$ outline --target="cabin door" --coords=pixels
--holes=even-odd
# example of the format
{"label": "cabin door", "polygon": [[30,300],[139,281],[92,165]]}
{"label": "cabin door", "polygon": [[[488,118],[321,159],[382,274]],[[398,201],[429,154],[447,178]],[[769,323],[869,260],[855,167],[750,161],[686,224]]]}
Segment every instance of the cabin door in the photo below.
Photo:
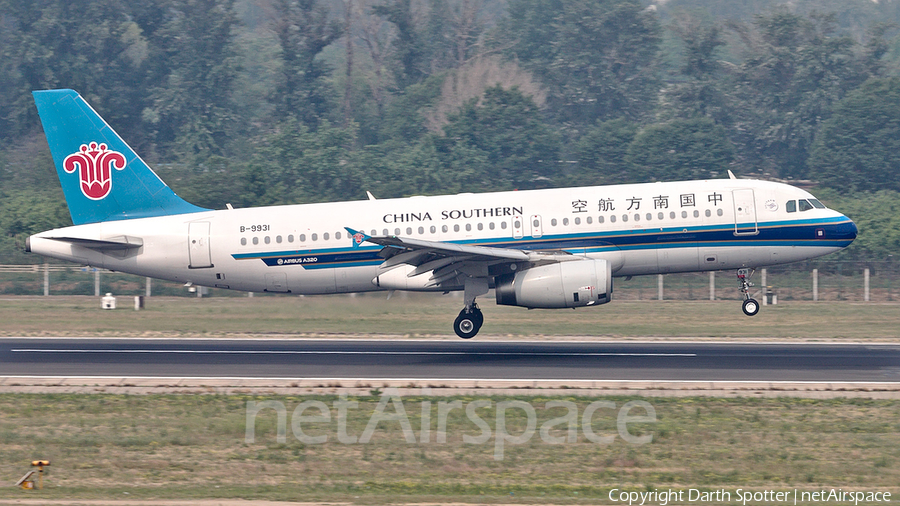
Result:
{"label": "cabin door", "polygon": [[753,235],[758,234],[757,218],[754,191],[751,189],[737,189],[733,191],[733,201],[735,221],[735,235]]}
{"label": "cabin door", "polygon": [[209,268],[212,267],[209,238],[210,232],[210,222],[193,222],[189,224],[189,269]]}

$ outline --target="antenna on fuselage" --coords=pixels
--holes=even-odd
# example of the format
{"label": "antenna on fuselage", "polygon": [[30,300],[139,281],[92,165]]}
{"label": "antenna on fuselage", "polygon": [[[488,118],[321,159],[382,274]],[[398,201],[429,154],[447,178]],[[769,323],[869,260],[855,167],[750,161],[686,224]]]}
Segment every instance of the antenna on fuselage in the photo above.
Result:
{"label": "antenna on fuselage", "polygon": [[731,179],[738,179],[733,173],[730,169],[726,171],[728,172],[729,178]]}
{"label": "antenna on fuselage", "polygon": [[376,200],[376,199],[371,192],[367,190],[366,193],[367,196],[369,200],[373,201]]}

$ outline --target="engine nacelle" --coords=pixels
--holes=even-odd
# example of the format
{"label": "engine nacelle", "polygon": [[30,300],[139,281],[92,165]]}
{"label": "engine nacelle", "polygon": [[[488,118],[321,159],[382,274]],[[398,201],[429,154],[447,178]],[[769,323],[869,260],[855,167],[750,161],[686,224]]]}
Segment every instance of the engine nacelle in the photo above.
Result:
{"label": "engine nacelle", "polygon": [[556,308],[579,307],[603,304],[611,301],[612,287],[611,264],[605,260],[583,259],[535,267],[513,273],[498,276],[495,281],[496,304],[538,308]]}

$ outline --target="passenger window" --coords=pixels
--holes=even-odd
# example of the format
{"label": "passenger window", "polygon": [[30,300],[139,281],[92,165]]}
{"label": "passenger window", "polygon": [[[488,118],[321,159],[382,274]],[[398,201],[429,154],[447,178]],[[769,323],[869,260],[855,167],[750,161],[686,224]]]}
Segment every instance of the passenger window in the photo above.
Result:
{"label": "passenger window", "polygon": [[258,237],[253,237],[252,241],[254,245],[258,245],[259,241]]}
{"label": "passenger window", "polygon": [[676,218],[676,214],[673,210],[671,213],[670,211],[670,219],[674,219]]}
{"label": "passenger window", "polygon": [[413,231],[412,227],[407,227],[406,231],[406,235],[412,235]]}
{"label": "passenger window", "polygon": [[447,233],[448,231],[448,227],[447,225],[443,225],[442,227],[442,231],[443,233]]}
{"label": "passenger window", "polygon": [[301,242],[305,242],[306,241],[306,237],[305,234],[301,234],[299,237],[299,241]]}
{"label": "passenger window", "polygon": [[708,209],[706,209],[705,212],[705,216],[707,217],[711,217],[711,211]]}
{"label": "passenger window", "polygon": [[483,223],[480,223],[480,221],[477,225],[477,230],[482,231],[483,229]]}
{"label": "passenger window", "polygon": [[276,235],[276,243],[282,243],[282,236],[278,235],[277,237]]}
{"label": "passenger window", "polygon": [[663,220],[664,218],[664,214],[663,212],[659,212],[658,214],[658,218],[659,220]]}
{"label": "passenger window", "polygon": [[489,228],[490,230],[494,230],[495,228],[495,224],[494,222],[490,222],[489,224]]}
{"label": "passenger window", "polygon": [[316,241],[318,240],[318,236],[317,233],[313,233],[312,235],[311,233],[311,239],[312,241]]}
{"label": "passenger window", "polygon": [[646,215],[646,219],[647,221],[651,221],[652,219],[652,213],[647,213]]}
{"label": "passenger window", "polygon": [[796,212],[796,201],[792,200],[791,200],[786,203],[785,208],[788,213],[792,213]]}
{"label": "passenger window", "polygon": [[290,235],[288,235],[287,239],[289,243],[293,243],[294,241],[294,237],[291,233]]}
{"label": "passenger window", "polygon": [[639,214],[635,214],[634,217],[634,221],[640,221],[640,216]]}
{"label": "passenger window", "polygon": [[813,209],[813,206],[807,201],[802,199],[798,201],[799,207],[799,211],[803,212],[806,211]]}
{"label": "passenger window", "polygon": [[335,239],[340,240],[342,236],[341,232],[336,232],[335,235]]}
{"label": "passenger window", "polygon": [[244,236],[244,238],[241,238],[241,244],[242,246],[246,246],[247,244],[247,240]]}
{"label": "passenger window", "polygon": [[586,219],[586,223],[588,224],[592,224],[592,217],[587,217]]}
{"label": "passenger window", "polygon": [[373,236],[377,236],[377,231],[373,229],[374,230],[372,230],[370,235]]}
{"label": "passenger window", "polygon": [[682,211],[681,216],[683,219],[688,217],[688,215],[687,211]]}
{"label": "passenger window", "polygon": [[694,218],[698,218],[700,215],[699,211],[698,210],[694,210],[693,212],[693,216]]}
{"label": "passenger window", "polygon": [[465,225],[466,231],[471,231],[472,229],[471,224],[468,223]]}
{"label": "passenger window", "polygon": [[720,207],[718,210],[717,208],[717,216],[723,216],[723,211]]}
{"label": "passenger window", "polygon": [[502,221],[501,223],[500,221],[500,227],[505,230],[507,227],[507,223],[506,221]]}
{"label": "passenger window", "polygon": [[581,219],[577,217],[574,220],[575,225],[580,225],[581,223]]}
{"label": "passenger window", "polygon": [[558,219],[555,218],[551,219],[551,226],[557,226],[557,220]]}
{"label": "passenger window", "polygon": [[437,229],[436,228],[436,227],[432,225],[430,228],[430,232],[431,234],[435,234]]}
{"label": "passenger window", "polygon": [[605,217],[602,216],[598,217],[598,223],[602,224],[603,222],[604,224],[604,218]]}
{"label": "passenger window", "polygon": [[615,215],[611,215],[610,217],[610,221],[611,223],[615,223],[616,221],[616,217]]}
{"label": "passenger window", "polygon": [[623,214],[622,219],[623,222],[627,222],[628,220],[628,216],[627,214]]}
{"label": "passenger window", "polygon": [[569,222],[569,220],[568,218],[564,218],[563,220],[563,224],[564,226],[568,226]]}
{"label": "passenger window", "polygon": [[264,240],[265,244],[270,244],[271,240],[269,236],[265,236]]}
{"label": "passenger window", "polygon": [[389,230],[387,229],[383,229],[383,234],[381,234],[385,236],[389,235]]}
{"label": "passenger window", "polygon": [[424,227],[418,227],[418,234],[422,235],[426,232],[425,231]]}
{"label": "passenger window", "polygon": [[455,224],[453,228],[455,233],[460,231],[460,228],[458,224]]}
{"label": "passenger window", "polygon": [[329,233],[325,232],[327,233],[323,233],[323,240],[329,240],[330,236]]}

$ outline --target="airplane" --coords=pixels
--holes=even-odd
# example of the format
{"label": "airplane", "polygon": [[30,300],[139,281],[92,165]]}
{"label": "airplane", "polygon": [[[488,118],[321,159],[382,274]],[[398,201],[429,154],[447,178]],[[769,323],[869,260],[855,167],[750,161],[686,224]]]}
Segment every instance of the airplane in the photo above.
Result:
{"label": "airplane", "polygon": [[297,294],[331,294],[387,290],[464,292],[464,306],[453,323],[454,332],[464,340],[476,336],[485,321],[475,299],[494,290],[497,304],[533,308],[572,308],[598,306],[611,301],[614,278],[681,272],[736,270],[743,300],[742,311],[750,317],[758,313],[760,305],[751,295],[750,277],[756,268],[806,260],[846,248],[857,236],[857,227],[849,217],[827,208],[809,192],[783,183],[734,178],[670,182],[378,199],[368,192],[367,200],[236,209],[211,210],[192,205],[176,195],[76,91],[63,89],[32,92],[74,225],[35,234],[27,238],[26,251],[80,264],[187,284],[246,291]]}

